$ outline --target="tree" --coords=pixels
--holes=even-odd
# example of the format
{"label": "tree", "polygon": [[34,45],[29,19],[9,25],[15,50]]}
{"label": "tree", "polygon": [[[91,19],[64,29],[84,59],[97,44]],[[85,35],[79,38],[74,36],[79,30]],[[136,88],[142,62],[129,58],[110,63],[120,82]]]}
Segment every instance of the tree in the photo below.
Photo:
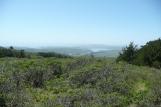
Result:
{"label": "tree", "polygon": [[137,50],[137,45],[136,45],[132,42],[129,44],[130,45],[124,48],[123,49],[119,56],[118,55],[117,61],[122,61],[120,60],[127,61],[128,63],[132,63],[136,56]]}
{"label": "tree", "polygon": [[10,46],[9,49],[13,50],[15,48],[12,46]]}
{"label": "tree", "polygon": [[134,62],[134,64],[139,65],[144,65],[151,66],[156,68],[160,68],[161,66],[161,39],[156,39],[158,40],[150,41],[140,48],[137,54],[136,58]]}
{"label": "tree", "polygon": [[8,48],[0,47],[0,57],[13,57],[24,58],[25,56],[25,51],[23,50],[18,50],[14,49],[12,46]]}
{"label": "tree", "polygon": [[24,58],[25,57],[25,53],[24,50],[20,50],[20,58]]}
{"label": "tree", "polygon": [[119,56],[118,55],[117,61],[125,61],[131,64],[139,65],[143,65],[157,68],[161,68],[161,40],[159,37],[159,39],[152,41],[147,42],[145,45],[141,46],[141,48],[139,49],[136,48],[138,47],[131,42],[127,47],[123,49]]}

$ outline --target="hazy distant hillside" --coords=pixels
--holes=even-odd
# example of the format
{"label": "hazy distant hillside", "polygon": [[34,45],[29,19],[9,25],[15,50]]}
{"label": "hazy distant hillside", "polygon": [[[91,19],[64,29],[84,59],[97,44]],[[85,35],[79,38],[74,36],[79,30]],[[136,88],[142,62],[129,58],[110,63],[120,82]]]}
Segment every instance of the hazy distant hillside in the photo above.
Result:
{"label": "hazy distant hillside", "polygon": [[82,49],[73,47],[53,47],[49,48],[47,47],[45,48],[25,48],[25,51],[30,52],[54,52],[68,55],[77,56],[85,55],[91,53],[92,51],[86,49]]}
{"label": "hazy distant hillside", "polygon": [[92,54],[97,57],[116,57],[120,54],[118,53],[122,50],[107,50],[103,51],[95,52]]}
{"label": "hazy distant hillside", "polygon": [[82,46],[64,47],[51,47],[35,48],[25,48],[25,51],[32,52],[54,52],[68,55],[75,56],[90,55],[92,54],[93,55],[97,57],[114,57],[118,56],[118,54],[121,50],[122,47],[120,46],[121,47],[117,46],[113,46],[99,45],[80,45]]}

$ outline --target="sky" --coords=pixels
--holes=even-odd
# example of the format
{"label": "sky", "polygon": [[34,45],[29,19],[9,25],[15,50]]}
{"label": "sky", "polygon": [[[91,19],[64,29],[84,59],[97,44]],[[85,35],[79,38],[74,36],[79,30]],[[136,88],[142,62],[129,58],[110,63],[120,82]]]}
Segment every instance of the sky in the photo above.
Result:
{"label": "sky", "polygon": [[53,46],[85,45],[92,44],[99,44],[120,46],[130,44],[128,43],[132,41],[139,45],[143,45],[148,41],[158,39],[161,35],[161,0],[0,0],[0,46],[25,46],[30,47]]}

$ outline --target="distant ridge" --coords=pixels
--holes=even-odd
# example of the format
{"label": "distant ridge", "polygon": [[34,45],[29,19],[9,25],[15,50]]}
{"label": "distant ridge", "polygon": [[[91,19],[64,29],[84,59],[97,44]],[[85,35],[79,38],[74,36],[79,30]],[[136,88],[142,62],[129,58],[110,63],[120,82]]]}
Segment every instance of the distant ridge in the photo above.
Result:
{"label": "distant ridge", "polygon": [[116,46],[100,45],[82,45],[78,46],[66,46],[68,47],[63,46],[65,47],[61,46],[49,47],[33,48],[29,48],[25,47],[21,48],[22,47],[17,47],[17,49],[23,49],[28,52],[54,52],[58,53],[63,54],[74,56],[80,56],[87,55],[91,55],[91,54],[97,57],[117,57],[122,48],[121,46]]}

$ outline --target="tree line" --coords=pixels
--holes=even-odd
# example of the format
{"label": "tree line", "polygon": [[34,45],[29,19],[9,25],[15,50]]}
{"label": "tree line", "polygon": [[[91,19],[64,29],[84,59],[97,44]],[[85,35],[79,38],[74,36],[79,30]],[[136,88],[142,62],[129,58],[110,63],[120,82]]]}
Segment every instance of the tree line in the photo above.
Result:
{"label": "tree line", "polygon": [[147,42],[147,43],[139,48],[132,42],[126,47],[122,49],[122,51],[119,55],[117,59],[117,61],[125,61],[131,64],[140,65],[148,66],[157,68],[161,68],[161,40],[159,37],[159,39]]}
{"label": "tree line", "polygon": [[66,55],[53,52],[45,52],[31,53],[26,52],[23,50],[18,50],[11,46],[9,48],[1,47],[0,48],[0,58],[7,57],[11,57],[22,58],[26,58],[27,57],[28,58],[34,56],[32,55],[43,57],[51,57],[64,58],[68,58],[71,56]]}
{"label": "tree line", "polygon": [[14,49],[12,46],[8,48],[0,47],[0,58],[5,57],[11,57],[24,58],[26,55],[24,50],[18,50]]}
{"label": "tree line", "polygon": [[38,52],[37,54],[38,56],[47,57],[51,57],[64,58],[69,58],[71,56],[66,55],[53,52]]}

